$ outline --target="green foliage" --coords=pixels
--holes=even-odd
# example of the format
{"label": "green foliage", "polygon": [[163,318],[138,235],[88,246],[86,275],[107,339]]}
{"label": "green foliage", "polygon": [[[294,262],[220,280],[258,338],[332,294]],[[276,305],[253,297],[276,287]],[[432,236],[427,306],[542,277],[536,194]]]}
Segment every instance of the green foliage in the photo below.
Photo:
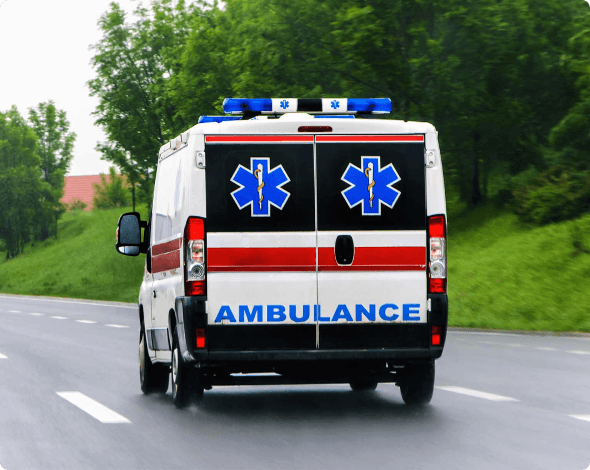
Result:
{"label": "green foliage", "polygon": [[43,210],[37,214],[38,230],[36,235],[38,239],[43,240],[49,237],[51,233],[57,234],[57,220],[66,209],[60,201],[63,196],[64,177],[68,170],[73,154],[73,148],[76,137],[75,133],[69,131],[69,124],[65,111],[56,109],[53,101],[40,103],[36,108],[29,108],[29,124],[37,136],[39,145],[38,152],[41,158],[40,166],[44,180],[47,184],[42,195],[43,201]]}
{"label": "green foliage", "polygon": [[47,183],[41,181],[41,173],[39,168],[41,160],[37,152],[38,144],[35,134],[20,115],[14,106],[7,113],[0,113],[0,240],[2,240],[7,259],[13,258],[22,253],[26,242],[30,241],[37,225],[36,217],[47,209],[40,198],[49,190]]}
{"label": "green foliage", "polygon": [[94,190],[93,205],[94,209],[105,209],[125,206],[129,205],[129,190],[126,182],[123,176],[117,175],[114,167],[109,167],[109,179],[103,174],[100,175],[101,179],[101,184],[94,183],[93,186]]}
{"label": "green foliage", "polygon": [[70,212],[79,211],[83,211],[87,206],[88,205],[79,199],[78,199],[74,201],[68,206],[68,208]]}

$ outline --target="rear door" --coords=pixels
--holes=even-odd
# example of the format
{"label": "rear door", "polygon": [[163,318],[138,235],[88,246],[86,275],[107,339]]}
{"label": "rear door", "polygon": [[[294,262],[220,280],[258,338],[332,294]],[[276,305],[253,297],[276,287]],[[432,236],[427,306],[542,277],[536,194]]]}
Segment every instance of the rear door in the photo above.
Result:
{"label": "rear door", "polygon": [[427,346],[426,209],[424,135],[317,135],[316,140],[317,189],[318,280],[318,303],[321,309],[317,321],[319,349],[410,347]]}
{"label": "rear door", "polygon": [[316,345],[316,308],[317,298],[314,184],[314,137],[298,135],[218,135],[206,137],[207,259],[208,323],[209,350],[251,350],[314,349]]}

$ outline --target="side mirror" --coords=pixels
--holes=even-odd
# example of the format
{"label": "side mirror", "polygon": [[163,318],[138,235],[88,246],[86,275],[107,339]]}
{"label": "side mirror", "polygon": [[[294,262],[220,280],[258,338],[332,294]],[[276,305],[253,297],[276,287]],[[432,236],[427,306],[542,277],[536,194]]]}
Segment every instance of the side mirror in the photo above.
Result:
{"label": "side mirror", "polygon": [[116,248],[119,253],[130,256],[138,256],[141,252],[145,253],[146,251],[141,239],[141,227],[147,227],[147,223],[141,221],[139,213],[135,212],[123,214],[119,219],[116,235],[117,237]]}

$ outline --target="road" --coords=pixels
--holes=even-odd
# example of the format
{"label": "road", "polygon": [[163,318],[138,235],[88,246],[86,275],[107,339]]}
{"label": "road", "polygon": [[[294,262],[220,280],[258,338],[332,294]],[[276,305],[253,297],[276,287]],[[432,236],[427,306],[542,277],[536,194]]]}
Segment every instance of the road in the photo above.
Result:
{"label": "road", "polygon": [[587,469],[590,464],[590,339],[585,337],[503,334],[450,331],[444,355],[437,363],[436,389],[431,405],[421,408],[406,407],[395,384],[380,384],[376,392],[356,395],[346,386],[220,387],[206,392],[203,406],[176,410],[169,395],[142,395],[139,388],[137,351],[138,325],[136,310],[133,305],[80,301],[76,302],[0,295],[0,469],[242,469],[323,468],[346,469],[379,468],[420,469]]}

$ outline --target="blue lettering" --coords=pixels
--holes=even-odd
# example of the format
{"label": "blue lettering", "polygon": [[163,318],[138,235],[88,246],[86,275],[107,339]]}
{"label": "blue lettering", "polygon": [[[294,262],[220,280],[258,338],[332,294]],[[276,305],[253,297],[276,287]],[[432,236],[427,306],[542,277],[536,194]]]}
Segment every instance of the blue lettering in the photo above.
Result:
{"label": "blue lettering", "polygon": [[283,322],[286,320],[285,307],[281,305],[267,305],[267,322]]}
{"label": "blue lettering", "polygon": [[356,310],[355,314],[356,318],[356,321],[362,321],[363,314],[369,321],[375,321],[376,317],[376,308],[375,304],[370,304],[369,307],[369,311],[366,310],[364,306],[360,304],[356,304]]}
{"label": "blue lettering", "polygon": [[398,306],[394,304],[385,304],[380,307],[379,311],[379,315],[383,320],[388,321],[394,321],[398,319],[399,315],[395,313],[393,313],[389,316],[387,316],[387,309],[396,310],[398,310]]}
{"label": "blue lettering", "polygon": [[336,310],[332,318],[332,322],[336,322],[340,319],[344,319],[351,322],[353,321],[352,317],[346,305],[342,304],[337,306]]}
{"label": "blue lettering", "polygon": [[252,322],[256,321],[258,322],[262,322],[262,316],[263,314],[262,305],[257,305],[253,306],[251,313],[248,306],[239,305],[239,322],[245,322],[243,321]]}
{"label": "blue lettering", "polygon": [[229,306],[222,306],[219,311],[217,316],[215,320],[215,323],[219,323],[223,320],[228,320],[231,322],[236,322],[235,316],[234,315]]}
{"label": "blue lettering", "polygon": [[419,315],[419,312],[420,304],[404,304],[403,307],[403,321],[418,321],[421,319],[418,317],[414,317],[410,315],[416,314]]}
{"label": "blue lettering", "polygon": [[321,305],[316,305],[314,309],[314,318],[319,318],[319,321],[322,322],[330,322],[330,317],[322,317],[321,314]]}
{"label": "blue lettering", "polygon": [[308,305],[303,305],[303,316],[300,318],[297,316],[296,307],[295,305],[290,305],[289,308],[289,316],[292,321],[296,323],[304,322],[308,320],[310,316],[310,306]]}

